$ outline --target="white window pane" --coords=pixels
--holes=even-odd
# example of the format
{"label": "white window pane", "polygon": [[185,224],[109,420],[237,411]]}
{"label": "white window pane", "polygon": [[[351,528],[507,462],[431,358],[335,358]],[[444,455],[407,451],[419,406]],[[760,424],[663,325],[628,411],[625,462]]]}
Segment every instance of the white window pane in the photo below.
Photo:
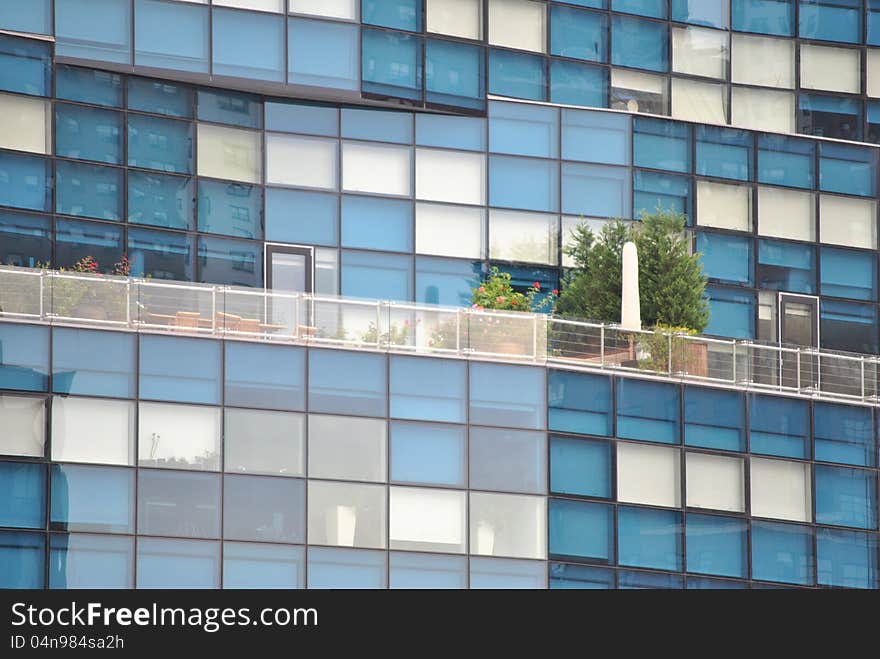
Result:
{"label": "white window pane", "polygon": [[309,544],[372,548],[384,548],[386,533],[386,505],[385,486],[376,485],[310,481],[308,488],[308,538]]}
{"label": "white window pane", "polygon": [[617,444],[617,475],[618,501],[662,506],[679,507],[681,501],[680,450],[666,447],[622,443]]}
{"label": "white window pane", "polygon": [[277,13],[284,12],[284,0],[213,0],[213,5],[218,6],[225,6],[246,9],[252,9]]}
{"label": "white window pane", "polygon": [[466,500],[464,492],[418,488],[392,487],[390,491],[390,548],[420,551],[432,551],[448,553],[464,553],[466,548]]}
{"label": "white window pane", "polygon": [[741,458],[727,457],[689,452],[686,457],[687,472],[686,476],[687,494],[687,506],[692,507],[739,512],[745,512],[744,497],[744,464]]}
{"label": "white window pane", "polygon": [[542,562],[505,559],[479,558],[474,557],[469,560],[470,572],[470,589],[547,589],[547,564]]}
{"label": "white window pane", "polygon": [[314,252],[315,258],[315,276],[314,293],[321,295],[338,295],[338,274],[339,270],[338,261],[338,253],[336,249],[332,249],[316,248]]}
{"label": "white window pane", "polygon": [[815,241],[815,198],[813,193],[790,190],[782,188],[758,186],[758,231],[760,235],[807,241]]}
{"label": "white window pane", "polygon": [[0,148],[5,148],[44,154],[49,153],[51,146],[50,104],[45,100],[0,93],[0,115],[2,119],[0,123]]}
{"label": "white window pane", "polygon": [[357,9],[359,2],[358,0],[289,0],[290,12],[355,20],[358,14]]}
{"label": "white window pane", "polygon": [[490,235],[489,240],[490,258],[494,259],[557,265],[557,249],[558,216],[527,212],[490,209]]}
{"label": "white window pane", "polygon": [[225,412],[224,447],[224,464],[227,472],[292,476],[305,476],[305,415],[283,412],[227,408]]}
{"label": "white window pane", "polygon": [[747,88],[736,86],[732,88],[731,124],[740,127],[773,132],[793,133],[795,129],[795,112],[794,93]]}
{"label": "white window pane", "polygon": [[734,83],[784,88],[789,89],[794,87],[795,55],[793,40],[733,33],[732,39],[731,76]]}
{"label": "white window pane", "polygon": [[138,423],[139,466],[159,467],[179,469],[218,470],[220,465],[221,423],[221,412],[219,408],[153,403],[140,403]]}
{"label": "white window pane", "polygon": [[470,465],[470,487],[474,489],[545,494],[547,489],[546,476],[547,443],[545,433],[529,431],[474,427],[470,429],[469,439]]}
{"label": "white window pane", "polygon": [[134,402],[55,396],[52,405],[52,459],[58,461],[127,465],[132,465],[134,460],[134,435],[135,413]]}
{"label": "white window pane", "polygon": [[855,49],[820,46],[809,44],[801,44],[800,49],[801,79],[801,87],[806,88],[852,93],[860,93],[860,51]]}
{"label": "white window pane", "polygon": [[198,128],[198,175],[252,183],[262,183],[262,161],[261,134],[258,132],[199,123]]}
{"label": "white window pane", "polygon": [[866,62],[867,72],[867,88],[866,93],[872,97],[880,97],[880,49],[868,49]]}
{"label": "white window pane", "polygon": [[876,200],[828,195],[820,195],[820,230],[821,242],[831,244],[872,249],[876,248]]}
{"label": "white window pane", "polygon": [[563,250],[562,263],[563,267],[575,267],[576,264],[573,258],[565,253],[567,247],[574,244],[576,234],[575,231],[578,226],[585,225],[596,235],[600,234],[604,225],[612,223],[613,220],[598,218],[590,218],[571,216],[563,216],[561,219],[562,242]]}
{"label": "white window pane", "polygon": [[751,484],[751,513],[755,516],[807,522],[812,521],[811,506],[811,493],[810,468],[808,464],[790,461],[752,458],[750,474]]}
{"label": "white window pane", "polygon": [[320,415],[309,415],[309,446],[308,457],[309,477],[367,481],[386,481],[386,446],[387,424],[384,420],[376,419]]}
{"label": "white window pane", "polygon": [[484,154],[479,154],[427,149],[416,149],[416,195],[418,199],[478,205],[484,205],[486,201],[486,163]]}
{"label": "white window pane", "polygon": [[427,0],[426,11],[427,31],[472,39],[482,39],[482,0]]}
{"label": "white window pane", "polygon": [[715,30],[691,27],[675,27],[672,31],[673,61],[673,72],[721,79],[726,77],[727,45],[727,32]]}
{"label": "white window pane", "polygon": [[483,247],[484,237],[485,209],[479,208],[417,203],[416,208],[416,253],[468,258],[482,258],[485,251]]}
{"label": "white window pane", "polygon": [[705,181],[697,181],[697,225],[735,230],[746,231],[751,231],[751,188],[746,186],[729,185]]}
{"label": "white window pane", "polygon": [[287,135],[267,134],[266,146],[267,152],[267,163],[266,182],[270,184],[281,184],[337,190],[338,154],[338,141]]}
{"label": "white window pane", "polygon": [[45,403],[42,398],[24,397],[1,395],[0,403],[0,455],[36,457],[44,457],[46,419]]}
{"label": "white window pane", "polygon": [[685,79],[673,78],[672,83],[672,116],[676,118],[704,123],[726,124],[726,85],[700,82]]}
{"label": "white window pane", "polygon": [[488,556],[503,556],[517,558],[531,558],[542,559],[546,557],[546,501],[545,497],[470,492],[470,550],[472,554]]}
{"label": "white window pane", "polygon": [[346,142],[343,145],[343,188],[347,191],[400,195],[411,195],[411,173],[412,153],[411,148]]}
{"label": "white window pane", "polygon": [[546,52],[545,36],[546,32],[545,23],[545,3],[528,0],[489,0],[489,10],[488,14],[489,28],[489,40],[490,44],[537,52]]}

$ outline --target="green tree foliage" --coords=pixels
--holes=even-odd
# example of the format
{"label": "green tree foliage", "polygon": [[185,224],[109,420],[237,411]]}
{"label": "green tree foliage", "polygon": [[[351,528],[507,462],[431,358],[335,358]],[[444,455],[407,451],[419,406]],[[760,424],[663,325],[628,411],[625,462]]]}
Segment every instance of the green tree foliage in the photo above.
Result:
{"label": "green tree foliage", "polygon": [[574,260],[575,268],[567,274],[557,306],[559,315],[611,322],[620,322],[622,250],[625,243],[631,239],[638,248],[641,315],[644,326],[664,325],[688,328],[701,333],[708,324],[709,316],[708,304],[704,296],[706,280],[698,254],[690,254],[684,215],[659,210],[642,216],[642,222],[628,223],[618,220],[605,225],[597,236],[585,224],[575,228],[574,239],[565,252]]}

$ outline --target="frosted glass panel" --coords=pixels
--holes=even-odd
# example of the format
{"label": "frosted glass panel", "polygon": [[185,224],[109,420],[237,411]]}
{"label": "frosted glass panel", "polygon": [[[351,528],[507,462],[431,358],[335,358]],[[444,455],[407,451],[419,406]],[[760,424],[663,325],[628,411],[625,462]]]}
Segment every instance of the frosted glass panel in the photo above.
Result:
{"label": "frosted glass panel", "polygon": [[224,465],[227,472],[292,476],[305,475],[305,447],[306,425],[305,414],[233,408],[226,408],[224,435]]}
{"label": "frosted glass panel", "polygon": [[806,88],[852,93],[860,93],[860,59],[859,50],[802,44],[800,48],[801,80],[801,87]]}
{"label": "frosted glass panel", "polygon": [[732,38],[731,70],[732,82],[746,84],[790,89],[794,87],[795,55],[794,42],[790,40],[733,33]]}
{"label": "frosted glass panel", "polygon": [[38,398],[3,395],[0,399],[0,425],[3,429],[0,435],[0,455],[9,455],[33,457],[44,457],[44,451],[46,424],[46,412],[44,399]]}
{"label": "frosted glass panel", "polygon": [[483,154],[468,153],[427,149],[416,149],[416,195],[418,199],[478,205],[486,205],[486,160]]}
{"label": "frosted glass panel", "polygon": [[338,154],[338,143],[334,140],[285,135],[267,134],[266,140],[267,158],[266,183],[271,184],[280,184],[337,190]]}
{"label": "frosted glass panel", "polygon": [[876,201],[865,199],[827,195],[820,195],[820,228],[821,242],[831,244],[872,249],[876,249]]}
{"label": "frosted glass panel", "polygon": [[359,0],[289,0],[290,12],[354,20],[357,18]]}
{"label": "frosted glass panel", "polygon": [[56,396],[53,400],[52,413],[52,459],[58,461],[126,465],[132,465],[134,461],[134,435],[135,413],[134,403],[127,401],[114,401]]}
{"label": "frosted glass panel", "polygon": [[697,181],[697,221],[698,225],[734,230],[751,231],[751,188],[744,186],[735,186],[703,181]]}
{"label": "frosted glass panel", "polygon": [[309,446],[308,457],[310,477],[336,479],[367,481],[386,481],[386,446],[387,424],[384,420],[364,418],[320,415],[309,415]]}
{"label": "frosted glass panel", "polygon": [[558,216],[527,212],[490,209],[490,234],[489,243],[490,258],[495,259],[556,265],[558,260],[557,252]]}
{"label": "frosted glass panel", "polygon": [[812,520],[811,507],[811,495],[810,468],[808,464],[789,461],[751,458],[751,513],[756,516],[808,522]]}
{"label": "frosted glass panel", "polygon": [[202,176],[253,183],[262,183],[262,160],[261,133],[200,123],[198,127],[198,174]]}
{"label": "frosted glass panel", "polygon": [[704,123],[726,124],[726,105],[725,101],[726,85],[700,82],[685,79],[673,78],[672,83],[672,117]]}
{"label": "frosted glass panel", "polygon": [[0,122],[0,148],[5,148],[43,154],[49,153],[51,149],[51,139],[50,104],[45,100],[0,93],[0,114],[3,118]]}
{"label": "frosted glass panel", "polygon": [[412,194],[411,173],[412,152],[410,148],[346,142],[343,145],[343,187],[345,191],[366,192],[407,196]]}
{"label": "frosted glass panel", "polygon": [[426,11],[427,31],[472,39],[482,39],[482,0],[426,0]]}
{"label": "frosted glass panel", "polygon": [[542,52],[546,51],[545,3],[528,0],[489,0],[489,8],[488,19],[489,31],[488,35],[490,44],[510,47],[515,49]]}
{"label": "frosted glass panel", "polygon": [[449,553],[464,553],[466,548],[466,493],[457,491],[399,487],[391,487],[390,492],[390,548],[420,551],[431,551]]}
{"label": "frosted glass panel", "polygon": [[416,252],[422,254],[482,259],[485,251],[483,245],[485,209],[479,208],[417,203],[416,208]]}
{"label": "frosted glass panel", "polygon": [[[277,13],[284,12],[284,0],[213,0],[213,6],[225,6],[246,9],[252,9]],[[208,0],[201,0],[203,4]]]}
{"label": "frosted glass panel", "polygon": [[739,512],[745,512],[744,497],[744,464],[741,458],[727,457],[697,453],[688,453],[686,457],[687,471],[686,475],[687,495],[687,506],[692,507]]}
{"label": "frosted glass panel", "polygon": [[220,465],[221,421],[221,410],[217,408],[196,406],[149,403],[141,403],[139,407],[138,430],[138,447],[139,464],[143,466],[181,469],[218,470]]}
{"label": "frosted glass panel", "polygon": [[370,485],[314,481],[310,481],[308,488],[308,539],[310,544],[372,548],[386,548],[386,488],[382,485]]}
{"label": "frosted glass panel", "polygon": [[727,32],[698,28],[683,28],[675,27],[672,31],[673,63],[673,72],[721,79],[726,77],[727,43]]}
{"label": "frosted glass panel", "polygon": [[618,500],[622,502],[639,503],[651,505],[676,507],[680,506],[681,498],[680,479],[680,454],[679,449],[626,443],[617,443],[617,474]]}
{"label": "frosted glass panel", "polygon": [[470,492],[470,553],[478,555],[544,559],[546,555],[546,498],[526,495],[511,495]]}
{"label": "frosted glass panel", "polygon": [[866,58],[867,76],[867,87],[866,94],[872,97],[880,97],[880,49],[868,49]]}
{"label": "frosted glass panel", "polygon": [[758,232],[762,235],[805,241],[815,241],[815,194],[779,188],[760,186],[758,190]]}
{"label": "frosted glass panel", "polygon": [[732,87],[731,124],[741,127],[772,132],[793,133],[795,129],[795,111],[794,94],[785,92],[738,87]]}

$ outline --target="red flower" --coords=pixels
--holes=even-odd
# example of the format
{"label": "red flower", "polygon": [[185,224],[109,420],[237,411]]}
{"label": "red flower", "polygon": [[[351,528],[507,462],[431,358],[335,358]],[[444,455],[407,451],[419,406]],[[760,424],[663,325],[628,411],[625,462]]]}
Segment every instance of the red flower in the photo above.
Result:
{"label": "red flower", "polygon": [[517,305],[517,300],[515,299],[514,298],[511,302],[512,305],[515,306]]}
{"label": "red flower", "polygon": [[553,289],[552,294],[555,295],[559,295],[559,290],[557,289]]}
{"label": "red flower", "polygon": [[479,293],[485,293],[485,288],[484,286],[480,286],[478,290]]}
{"label": "red flower", "polygon": [[498,303],[502,303],[505,301],[505,297],[503,296],[499,296],[496,298],[496,302]]}
{"label": "red flower", "polygon": [[540,283],[536,281],[536,282],[533,283],[533,288],[540,290],[541,288]]}

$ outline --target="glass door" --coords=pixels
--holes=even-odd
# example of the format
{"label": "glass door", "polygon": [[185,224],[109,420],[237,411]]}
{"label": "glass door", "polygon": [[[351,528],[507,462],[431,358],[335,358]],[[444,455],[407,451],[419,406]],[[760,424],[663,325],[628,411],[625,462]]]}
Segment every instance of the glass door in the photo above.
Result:
{"label": "glass door", "polygon": [[[267,244],[265,254],[266,288],[279,293],[309,293],[313,292],[314,272],[314,256],[312,247],[274,244]],[[310,332],[311,306],[294,297],[278,297],[273,298],[267,303],[266,314],[271,324],[285,327],[295,336]]]}
{"label": "glass door", "polygon": [[[779,331],[780,343],[783,348],[790,347],[819,348],[819,308],[818,297],[783,293],[779,293]],[[815,386],[817,382],[818,358],[815,354],[802,350],[799,355],[793,352],[782,352],[781,357],[782,386],[806,388]]]}

